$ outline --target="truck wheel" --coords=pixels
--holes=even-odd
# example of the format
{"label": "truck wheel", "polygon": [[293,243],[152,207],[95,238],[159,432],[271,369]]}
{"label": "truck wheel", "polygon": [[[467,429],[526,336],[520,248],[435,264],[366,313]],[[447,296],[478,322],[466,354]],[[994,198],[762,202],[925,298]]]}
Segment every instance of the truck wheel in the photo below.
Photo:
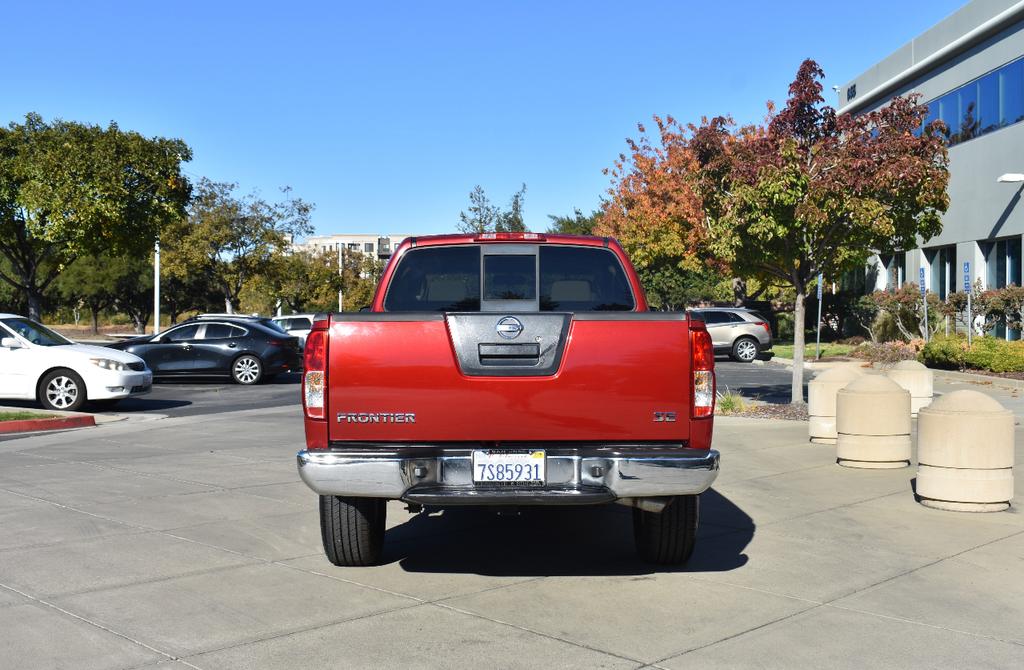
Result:
{"label": "truck wheel", "polygon": [[633,508],[634,535],[637,551],[643,560],[660,565],[677,565],[685,563],[691,555],[694,549],[699,518],[699,497],[695,495],[674,496],[673,500],[660,514]]}
{"label": "truck wheel", "polygon": [[380,498],[320,496],[320,517],[323,545],[328,559],[336,566],[366,566],[378,564],[381,558],[385,531],[386,499]]}
{"label": "truck wheel", "polygon": [[749,363],[755,360],[759,352],[759,348],[757,343],[753,338],[743,337],[738,339],[734,342],[731,354],[732,358],[737,361]]}

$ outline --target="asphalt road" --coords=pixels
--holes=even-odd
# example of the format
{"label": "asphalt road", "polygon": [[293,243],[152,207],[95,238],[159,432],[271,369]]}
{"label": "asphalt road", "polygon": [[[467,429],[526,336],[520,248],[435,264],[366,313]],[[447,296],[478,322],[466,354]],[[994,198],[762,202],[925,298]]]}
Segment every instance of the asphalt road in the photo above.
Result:
{"label": "asphalt road", "polygon": [[152,392],[146,395],[124,400],[112,411],[121,414],[152,413],[165,415],[171,417],[190,416],[300,404],[300,373],[280,374],[270,382],[252,386],[240,386],[221,379],[159,381],[154,384]]}
{"label": "asphalt road", "polygon": [[[279,374],[273,381],[253,386],[242,386],[220,379],[157,381],[149,394],[124,400],[112,409],[96,414],[114,414],[142,417],[157,415],[170,418],[209,415],[252,409],[267,409],[292,405],[298,407],[300,403],[300,373]],[[37,403],[8,400],[4,400],[1,405],[13,407],[40,408]],[[25,437],[20,434],[0,435],[0,443]]]}
{"label": "asphalt road", "polygon": [[[791,367],[769,363],[763,365],[754,363],[740,363],[720,358],[716,362],[717,389],[723,393],[728,392],[739,393],[745,397],[771,403],[789,403],[792,372]],[[814,373],[804,372],[804,396],[806,400],[807,383]]]}

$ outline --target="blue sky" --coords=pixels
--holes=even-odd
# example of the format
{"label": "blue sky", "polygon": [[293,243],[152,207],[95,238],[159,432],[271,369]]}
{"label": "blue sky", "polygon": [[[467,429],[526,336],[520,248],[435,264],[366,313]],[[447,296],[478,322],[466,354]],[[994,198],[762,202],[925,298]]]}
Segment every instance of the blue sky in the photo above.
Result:
{"label": "blue sky", "polygon": [[96,2],[8,4],[3,11],[6,28],[0,47],[4,67],[0,122],[19,120],[27,112],[99,124],[115,119],[125,129],[186,139],[196,156],[184,169],[275,198],[281,185],[317,205],[312,219],[318,232],[423,233],[453,231],[476,183],[501,205],[526,182],[526,222],[532,230],[545,230],[548,215],[595,209],[609,184],[601,169],[610,166],[640,122],[658,112],[686,120],[727,112],[742,123],[761,119],[766,99],[782,100],[802,58],[813,57],[825,68],[827,86],[846,82],[964,4],[958,0],[883,1],[583,2],[258,2]]}

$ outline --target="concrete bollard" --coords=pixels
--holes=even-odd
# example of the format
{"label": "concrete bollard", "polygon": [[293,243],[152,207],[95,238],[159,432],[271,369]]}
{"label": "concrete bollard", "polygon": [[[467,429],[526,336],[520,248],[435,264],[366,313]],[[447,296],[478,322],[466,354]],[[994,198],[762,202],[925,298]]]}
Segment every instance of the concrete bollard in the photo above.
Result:
{"label": "concrete bollard", "polygon": [[1008,508],[1014,492],[1013,466],[1014,456],[1014,414],[991,397],[973,390],[960,390],[942,396],[921,411],[918,424],[918,468],[916,492],[922,505],[939,509],[974,512],[1002,511]]}
{"label": "concrete bollard", "polygon": [[911,394],[911,415],[916,417],[920,409],[930,404],[933,397],[933,372],[921,363],[911,360],[899,362],[886,371],[885,375],[897,383]]}
{"label": "concrete bollard", "polygon": [[882,375],[862,375],[837,392],[837,463],[845,467],[882,469],[908,467],[911,455],[911,440],[910,393],[895,382]]}
{"label": "concrete bollard", "polygon": [[835,444],[837,440],[836,421],[836,395],[839,390],[864,374],[862,367],[840,366],[824,370],[808,383],[809,438],[812,443]]}

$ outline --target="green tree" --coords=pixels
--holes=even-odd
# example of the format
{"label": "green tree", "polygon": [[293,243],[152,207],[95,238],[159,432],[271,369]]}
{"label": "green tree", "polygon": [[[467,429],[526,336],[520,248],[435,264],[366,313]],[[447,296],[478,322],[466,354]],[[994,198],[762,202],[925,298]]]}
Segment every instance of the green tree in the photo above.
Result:
{"label": "green tree", "polygon": [[87,255],[79,258],[56,279],[54,286],[57,295],[64,305],[89,309],[92,334],[99,334],[99,315],[113,304],[115,298],[113,285],[114,279],[109,263],[110,256]]}
{"label": "green tree", "polygon": [[151,247],[161,228],[181,218],[190,193],[189,182],[181,175],[181,162],[191,160],[191,150],[181,139],[147,138],[135,132],[121,130],[114,122],[105,127],[58,120],[48,123],[35,113],[27,115],[24,124],[13,123],[0,130],[0,254],[8,262],[0,268],[0,279],[25,295],[30,318],[39,319],[44,293],[62,271],[84,253],[141,254]]}
{"label": "green tree", "polygon": [[283,189],[286,199],[279,203],[269,203],[254,195],[235,197],[236,184],[215,182],[204,178],[198,184],[186,220],[170,228],[160,240],[169,275],[183,278],[193,273],[206,273],[221,292],[226,312],[233,313],[238,304],[241,291],[248,282],[271,270],[276,257],[286,251],[295,237],[309,234],[313,231],[308,219],[313,206],[297,198],[288,198],[289,189]]}
{"label": "green tree", "polygon": [[152,262],[149,256],[135,256],[102,254],[81,257],[60,275],[54,284],[58,296],[65,305],[86,307],[90,311],[92,332],[98,333],[99,316],[104,310],[115,309],[129,316],[137,333],[143,333],[152,313],[153,291]]}
{"label": "green tree", "polygon": [[319,252],[297,250],[290,253],[277,256],[268,272],[257,280],[254,289],[264,296],[264,302],[276,305],[280,300],[282,307],[292,312],[323,311],[337,310],[338,294],[344,287],[344,278],[339,269],[338,252],[334,250]]}
{"label": "green tree", "polygon": [[555,234],[588,235],[595,235],[595,230],[601,221],[602,211],[595,211],[588,215],[584,215],[580,209],[575,208],[572,216],[547,215],[550,220],[548,232]]}
{"label": "green tree", "polygon": [[492,204],[482,187],[478,185],[469,193],[470,206],[459,214],[460,222],[458,227],[461,232],[468,233],[513,232],[523,232],[527,230],[523,216],[525,200],[526,185],[523,183],[520,190],[513,194],[508,209],[504,210],[497,206]]}
{"label": "green tree", "polygon": [[209,275],[204,272],[195,272],[182,275],[162,273],[160,290],[161,305],[171,324],[176,323],[181,315],[191,311],[217,311],[223,298],[220,290],[213,283]]}
{"label": "green tree", "polygon": [[[27,306],[25,303],[23,293],[7,282],[0,281],[0,312],[22,314],[27,311]],[[0,274],[12,274],[9,261],[0,254]]]}
{"label": "green tree", "polygon": [[344,253],[342,278],[344,305],[345,311],[355,311],[371,305],[377,285],[386,266],[382,260],[358,253]]}
{"label": "green tree", "polygon": [[679,262],[668,262],[655,266],[649,266],[637,272],[649,303],[654,308],[669,311],[683,310],[689,305],[706,301],[712,302],[728,300],[730,292],[729,282],[726,277],[713,271],[697,272],[681,268]]}
{"label": "green tree", "polygon": [[128,315],[132,320],[134,330],[138,334],[144,334],[153,310],[153,281],[152,262],[150,257],[121,256],[110,259],[109,269],[113,277],[112,289],[114,297],[114,307],[120,312]]}
{"label": "green tree", "polygon": [[519,190],[512,196],[508,210],[501,212],[496,225],[495,232],[526,232],[527,228],[524,221],[524,206],[526,187],[525,182]]}

